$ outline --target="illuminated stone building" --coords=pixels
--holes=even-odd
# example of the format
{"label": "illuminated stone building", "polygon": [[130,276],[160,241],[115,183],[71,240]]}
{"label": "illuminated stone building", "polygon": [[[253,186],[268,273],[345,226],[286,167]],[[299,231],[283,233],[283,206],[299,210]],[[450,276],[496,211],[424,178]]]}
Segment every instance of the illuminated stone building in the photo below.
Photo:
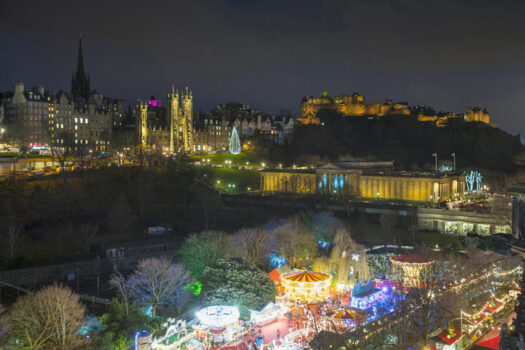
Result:
{"label": "illuminated stone building", "polygon": [[397,115],[410,115],[411,113],[407,103],[403,102],[394,103],[392,100],[387,99],[382,103],[369,104],[365,103],[363,96],[356,92],[350,96],[346,95],[336,96],[328,96],[325,90],[321,96],[317,97],[307,96],[302,98],[301,107],[301,117],[297,120],[303,124],[319,124],[318,112],[323,109],[328,109],[333,110],[344,116],[374,116]]}
{"label": "illuminated stone building", "polygon": [[351,162],[337,162],[321,165],[314,169],[300,170],[265,170],[261,172],[261,189],[265,192],[312,194],[346,195],[364,199],[422,202],[438,202],[460,197],[465,193],[465,176],[460,174],[450,174],[394,171],[392,161],[378,162],[349,161]]}
{"label": "illuminated stone building", "polygon": [[469,122],[480,122],[496,127],[498,126],[490,123],[490,116],[486,108],[482,109],[478,107],[468,107],[467,112],[465,113],[429,113],[428,108],[416,106],[410,106],[405,102],[401,102],[395,103],[391,100],[387,99],[382,103],[369,104],[365,103],[363,96],[355,92],[350,96],[346,95],[336,96],[328,96],[326,91],[319,97],[304,96],[301,103],[301,117],[296,120],[302,124],[321,124],[318,116],[319,110],[326,109],[332,110],[344,116],[354,117],[365,116],[372,116],[379,117],[393,115],[412,115],[417,116],[419,121],[424,122],[432,122],[438,127],[446,126],[449,120],[460,119]]}
{"label": "illuminated stone building", "polygon": [[482,109],[478,107],[468,107],[467,112],[465,113],[442,113],[434,115],[428,115],[424,113],[418,113],[418,121],[425,122],[431,122],[435,123],[437,127],[443,127],[447,125],[449,121],[455,119],[459,120],[463,120],[467,122],[478,122],[487,124],[493,127],[497,127],[497,125],[490,122],[490,116],[486,108]]}
{"label": "illuminated stone building", "polygon": [[147,102],[139,101],[136,107],[136,113],[138,144],[144,149],[150,149],[160,151],[171,154],[177,152],[194,153],[193,132],[193,97],[191,92],[188,88],[180,94],[172,88],[167,95],[167,104],[166,109],[162,107],[160,102],[153,97]]}
{"label": "illuminated stone building", "polygon": [[13,93],[12,91],[6,92],[1,102],[5,107],[4,124],[8,137],[14,140],[22,147],[31,150],[45,150],[49,148],[50,144],[50,127],[49,122],[55,115],[54,97],[49,91],[45,91],[42,86],[36,87],[29,91],[24,91],[24,83],[16,83]]}
{"label": "illuminated stone building", "polygon": [[228,149],[232,127],[230,122],[225,118],[216,118],[209,116],[202,121],[201,125],[194,127],[194,132],[193,136],[194,140],[194,153],[207,153],[217,151],[224,151]]}

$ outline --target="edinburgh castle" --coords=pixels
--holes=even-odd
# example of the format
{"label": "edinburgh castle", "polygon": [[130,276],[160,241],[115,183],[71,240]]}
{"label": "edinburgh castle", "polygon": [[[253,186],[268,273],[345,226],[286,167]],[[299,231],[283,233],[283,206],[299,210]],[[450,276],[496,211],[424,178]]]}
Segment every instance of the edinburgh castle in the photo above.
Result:
{"label": "edinburgh castle", "polygon": [[320,124],[320,120],[318,116],[319,111],[326,109],[334,111],[343,116],[348,117],[375,117],[411,115],[416,115],[421,122],[430,122],[434,123],[439,127],[445,126],[450,119],[462,119],[468,122],[479,122],[491,125],[496,127],[496,125],[490,123],[490,116],[487,110],[476,107],[469,107],[466,113],[450,113],[446,112],[432,113],[422,108],[409,106],[407,102],[394,102],[389,99],[385,99],[383,103],[375,103],[371,104],[365,103],[364,97],[355,91],[352,95],[329,96],[325,90],[320,97],[307,96],[302,98],[300,111],[301,115],[298,121],[303,124]]}

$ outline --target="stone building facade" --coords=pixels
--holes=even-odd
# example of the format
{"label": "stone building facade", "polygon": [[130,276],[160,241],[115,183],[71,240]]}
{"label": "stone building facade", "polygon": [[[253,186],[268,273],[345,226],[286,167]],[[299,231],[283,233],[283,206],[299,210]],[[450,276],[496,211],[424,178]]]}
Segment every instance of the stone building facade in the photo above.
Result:
{"label": "stone building facade", "polygon": [[410,115],[410,110],[408,104],[404,102],[395,103],[391,100],[387,99],[382,103],[369,104],[365,103],[364,97],[355,91],[351,96],[346,95],[336,96],[328,96],[326,91],[319,97],[306,96],[302,98],[301,105],[301,117],[297,120],[303,124],[319,124],[318,112],[322,109],[331,109],[344,116],[374,116],[397,115]]}
{"label": "stone building facade", "polygon": [[34,88],[29,91],[24,91],[24,83],[17,83],[14,88],[14,92],[8,92],[4,94],[1,103],[4,108],[4,117],[3,126],[5,126],[7,137],[16,141],[19,146],[37,150],[46,149],[50,148],[50,133],[49,120],[54,116],[54,96],[48,91],[44,91],[43,87]]}
{"label": "stone building facade", "polygon": [[178,152],[194,153],[193,130],[193,97],[192,93],[188,88],[180,94],[172,88],[167,95],[167,107],[164,108],[153,98],[147,102],[139,101],[136,107],[136,116],[138,145],[145,150],[156,150],[164,153],[171,154]]}
{"label": "stone building facade", "polygon": [[410,106],[405,102],[399,102],[395,103],[387,98],[383,103],[367,104],[361,94],[354,93],[350,96],[346,95],[336,96],[329,96],[325,92],[319,97],[305,96],[301,102],[301,116],[297,121],[303,124],[321,124],[318,116],[319,110],[326,109],[332,110],[344,116],[354,117],[361,116],[373,116],[380,117],[390,115],[417,115],[419,121],[435,123],[437,127],[441,127],[446,126],[448,121],[454,119],[460,119],[469,122],[480,122],[496,127],[498,126],[490,123],[490,116],[486,108],[482,109],[478,107],[468,107],[466,113],[444,113],[437,115],[417,112],[417,106]]}
{"label": "stone building facade", "polygon": [[346,195],[363,199],[420,202],[438,202],[461,197],[465,192],[465,176],[461,174],[444,174],[404,172],[392,170],[393,162],[366,162],[354,161],[352,162],[340,162],[321,165],[314,169],[302,170],[265,170],[261,172],[261,188],[263,192],[342,195]]}
{"label": "stone building facade", "polygon": [[205,153],[225,151],[228,149],[232,127],[230,122],[225,118],[214,118],[210,116],[210,117],[204,119],[201,127],[196,127],[194,130],[194,153]]}

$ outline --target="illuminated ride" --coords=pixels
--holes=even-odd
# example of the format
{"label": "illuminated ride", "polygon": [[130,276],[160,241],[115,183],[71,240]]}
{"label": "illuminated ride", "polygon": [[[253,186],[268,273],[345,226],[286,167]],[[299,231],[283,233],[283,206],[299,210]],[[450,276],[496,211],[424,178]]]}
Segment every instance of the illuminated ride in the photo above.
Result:
{"label": "illuminated ride", "polygon": [[290,301],[300,300],[306,302],[310,302],[325,301],[329,296],[329,287],[331,283],[331,277],[324,273],[308,271],[293,271],[285,274],[281,276],[283,285]]}
{"label": "illuminated ride", "polygon": [[215,341],[223,341],[221,340],[229,341],[240,338],[244,332],[244,328],[240,325],[239,320],[240,314],[238,308],[231,306],[211,306],[197,311],[196,315],[200,322],[201,331],[205,328],[209,328],[209,332],[213,335]]}
{"label": "illuminated ride", "polygon": [[400,255],[396,256],[392,256],[390,260],[394,268],[402,272],[402,277],[404,277],[404,282],[409,285],[418,285],[418,281],[420,280],[421,272],[427,269],[434,264],[434,260],[430,258],[412,255]]}
{"label": "illuminated ride", "polygon": [[367,312],[361,309],[347,306],[342,306],[340,307],[335,307],[327,310],[327,315],[331,317],[332,319],[340,321],[346,324],[346,325],[350,325],[354,327],[360,324],[366,323],[367,319]]}

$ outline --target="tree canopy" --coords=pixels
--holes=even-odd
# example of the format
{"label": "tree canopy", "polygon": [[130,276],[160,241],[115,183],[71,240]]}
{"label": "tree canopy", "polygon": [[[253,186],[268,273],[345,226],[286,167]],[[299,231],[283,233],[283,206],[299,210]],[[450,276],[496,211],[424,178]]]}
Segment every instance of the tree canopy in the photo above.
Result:
{"label": "tree canopy", "polygon": [[219,259],[214,266],[206,267],[201,277],[203,287],[204,297],[210,305],[231,305],[239,307],[241,313],[246,314],[248,310],[252,309],[259,310],[268,303],[274,300],[276,293],[276,288],[273,282],[265,272],[241,259]]}

